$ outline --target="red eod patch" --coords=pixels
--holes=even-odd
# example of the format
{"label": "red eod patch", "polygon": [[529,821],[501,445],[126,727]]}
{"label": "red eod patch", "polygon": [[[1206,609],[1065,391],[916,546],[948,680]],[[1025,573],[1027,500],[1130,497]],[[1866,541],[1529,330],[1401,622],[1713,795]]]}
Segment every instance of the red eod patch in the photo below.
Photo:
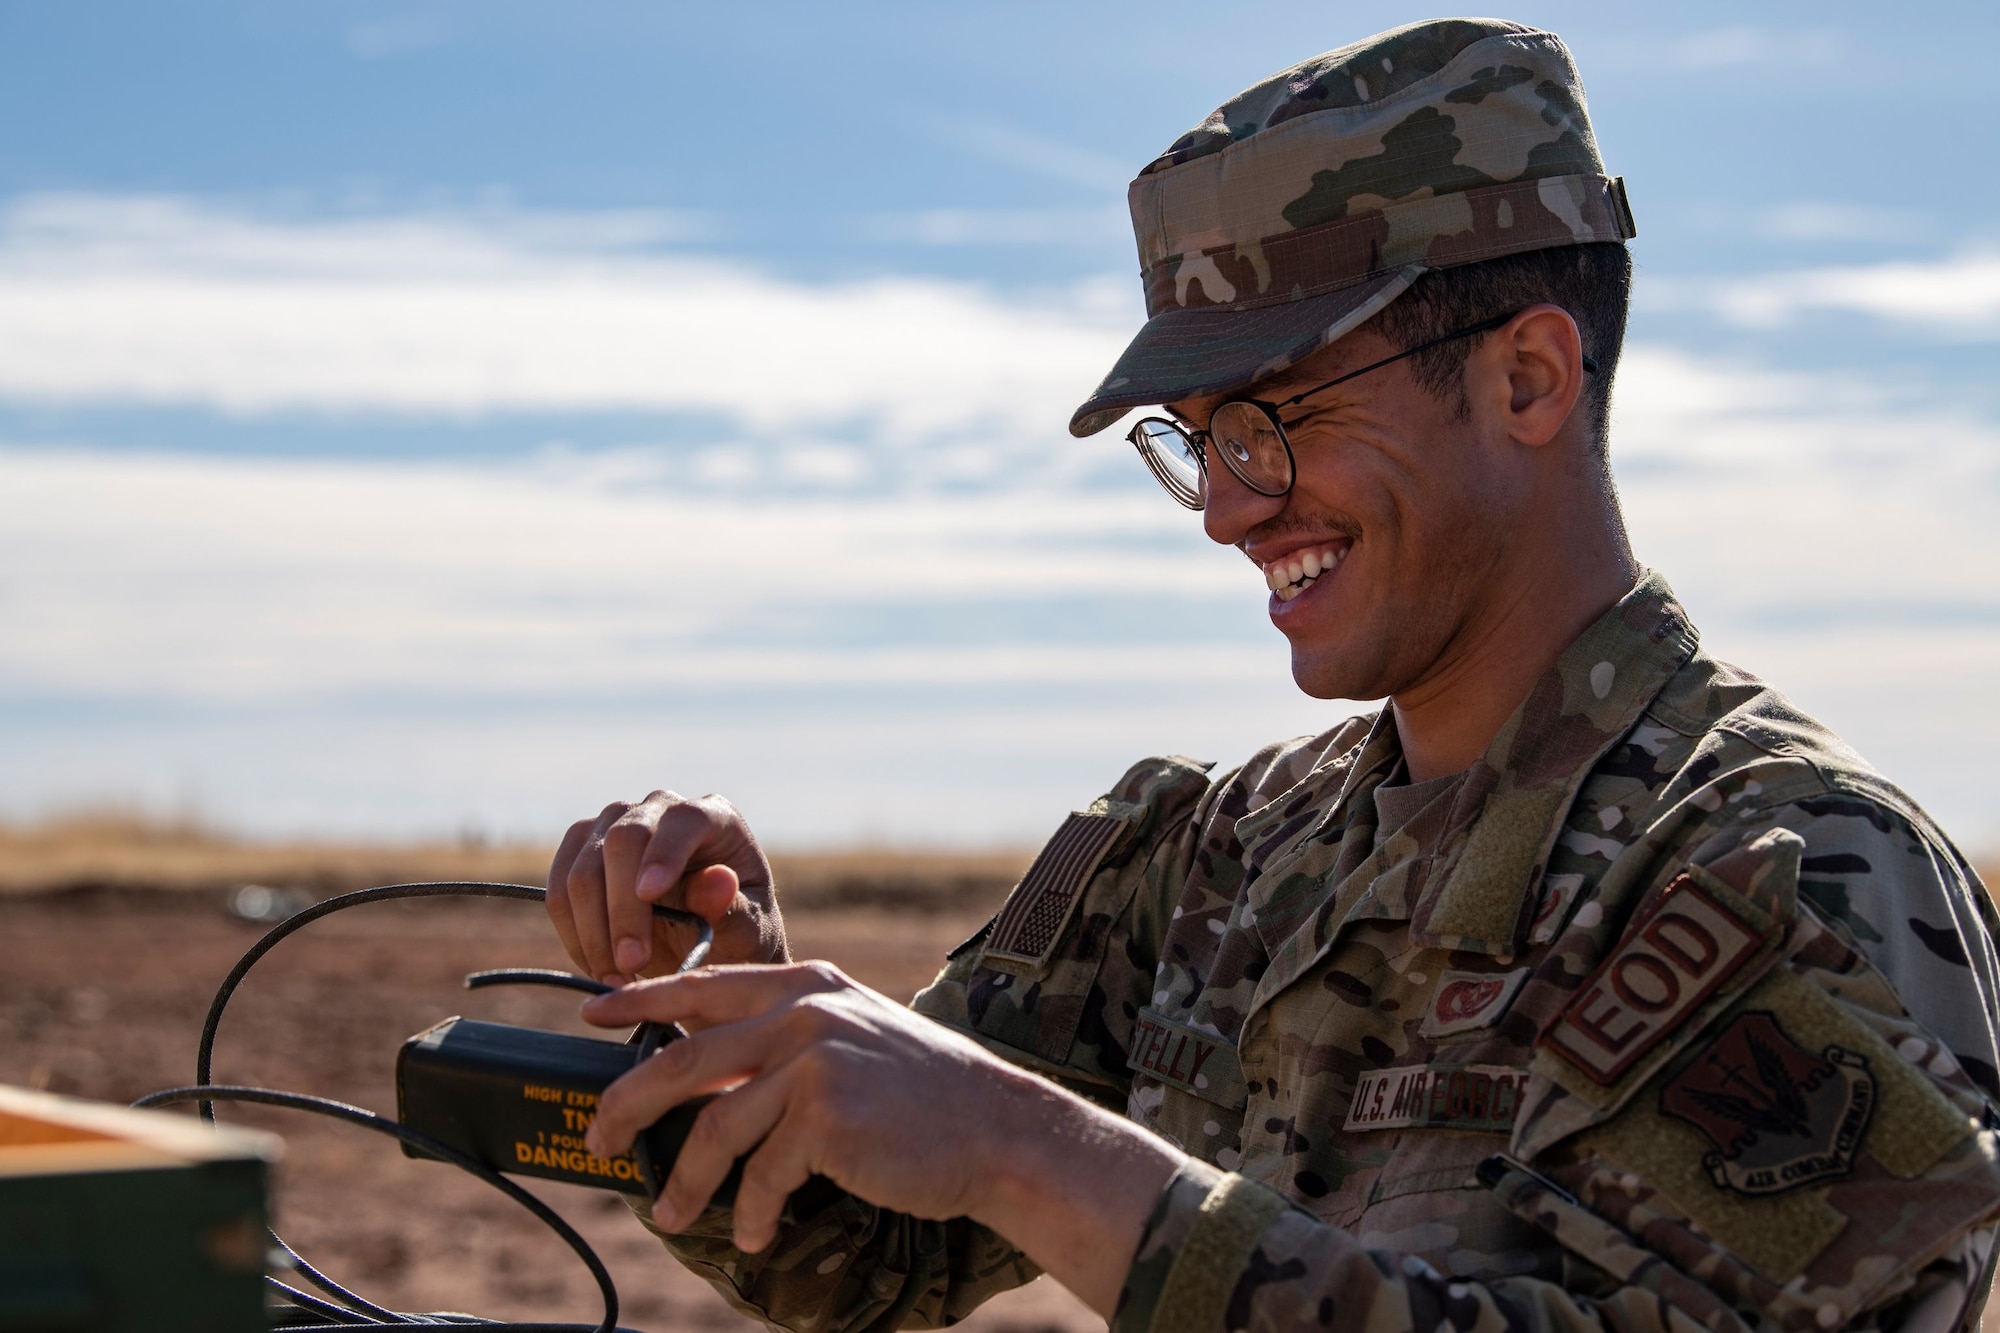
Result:
{"label": "red eod patch", "polygon": [[1612,1085],[1762,949],[1763,934],[1685,873],[1670,883],[1651,909],[1629,929],[1609,958],[1599,967],[1539,1042],[1600,1085]]}

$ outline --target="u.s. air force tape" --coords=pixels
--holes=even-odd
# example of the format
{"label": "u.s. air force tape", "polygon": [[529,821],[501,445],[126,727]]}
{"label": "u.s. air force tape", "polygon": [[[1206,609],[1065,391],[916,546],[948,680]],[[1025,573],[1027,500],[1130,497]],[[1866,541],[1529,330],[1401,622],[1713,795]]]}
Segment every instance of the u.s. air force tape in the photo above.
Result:
{"label": "u.s. air force tape", "polygon": [[1247,1091],[1236,1046],[1226,1039],[1168,1018],[1150,1009],[1141,1009],[1135,1026],[1129,1061],[1133,1067],[1163,1082],[1223,1107],[1237,1109],[1247,1104]]}
{"label": "u.s. air force tape", "polygon": [[992,926],[985,949],[985,958],[1033,967],[1045,966],[1089,879],[1124,827],[1124,821],[1110,815],[1072,813],[1045,846],[1003,905]]}
{"label": "u.s. air force tape", "polygon": [[1525,1068],[1472,1064],[1434,1063],[1371,1071],[1361,1075],[1343,1129],[1352,1132],[1413,1128],[1508,1131],[1514,1126],[1528,1075]]}

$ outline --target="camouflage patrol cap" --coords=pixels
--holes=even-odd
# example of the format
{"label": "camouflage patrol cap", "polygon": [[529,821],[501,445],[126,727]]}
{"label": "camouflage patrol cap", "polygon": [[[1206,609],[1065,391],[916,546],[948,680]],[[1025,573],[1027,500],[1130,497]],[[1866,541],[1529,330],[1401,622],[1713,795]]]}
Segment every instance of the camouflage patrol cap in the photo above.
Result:
{"label": "camouflage patrol cap", "polygon": [[1238,94],[1143,169],[1128,189],[1149,319],[1099,387],[1071,418],[1070,432],[1083,437],[1105,428],[1130,408],[1236,389],[1287,368],[1360,325],[1407,289],[1422,272],[1538,249],[1627,239],[1636,234],[1621,182],[1605,177],[1576,68],[1557,36],[1498,19],[1446,19],[1408,25],[1311,59]]}

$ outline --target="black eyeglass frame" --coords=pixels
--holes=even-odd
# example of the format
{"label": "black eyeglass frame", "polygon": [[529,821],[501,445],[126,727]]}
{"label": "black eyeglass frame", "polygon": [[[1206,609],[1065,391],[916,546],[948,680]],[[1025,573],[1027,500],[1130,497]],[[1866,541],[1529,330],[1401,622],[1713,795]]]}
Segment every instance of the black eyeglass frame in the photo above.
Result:
{"label": "black eyeglass frame", "polygon": [[[1269,421],[1285,452],[1287,480],[1281,489],[1267,490],[1245,475],[1225,451],[1221,459],[1233,476],[1256,494],[1275,499],[1288,494],[1296,480],[1296,457],[1279,410],[1297,405],[1310,396],[1442,344],[1501,328],[1521,313],[1517,310],[1431,339],[1313,387],[1277,403],[1246,397],[1226,399],[1211,410],[1210,419],[1225,407],[1240,403],[1259,409]],[[1165,475],[1151,448],[1140,437],[1148,422],[1157,422],[1179,433],[1187,442],[1200,474],[1207,476],[1206,458],[1212,437],[1207,429],[1195,429],[1166,417],[1146,417],[1135,423],[1126,436],[1141,455],[1142,461],[1173,499],[1197,513],[1205,507],[1205,497],[1197,495],[1190,499],[1177,482]],[[1582,357],[1582,367],[1587,374],[1598,373],[1598,362],[1587,354]]]}

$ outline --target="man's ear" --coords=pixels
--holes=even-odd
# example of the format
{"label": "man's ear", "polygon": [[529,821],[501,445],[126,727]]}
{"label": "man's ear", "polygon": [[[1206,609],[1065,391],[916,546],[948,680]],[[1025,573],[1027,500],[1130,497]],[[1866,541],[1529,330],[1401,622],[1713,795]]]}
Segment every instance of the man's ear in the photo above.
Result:
{"label": "man's ear", "polygon": [[1524,310],[1485,339],[1468,358],[1468,397],[1496,415],[1507,436],[1520,444],[1540,447],[1555,440],[1575,409],[1585,383],[1580,333],[1573,317],[1558,305],[1540,304]]}

